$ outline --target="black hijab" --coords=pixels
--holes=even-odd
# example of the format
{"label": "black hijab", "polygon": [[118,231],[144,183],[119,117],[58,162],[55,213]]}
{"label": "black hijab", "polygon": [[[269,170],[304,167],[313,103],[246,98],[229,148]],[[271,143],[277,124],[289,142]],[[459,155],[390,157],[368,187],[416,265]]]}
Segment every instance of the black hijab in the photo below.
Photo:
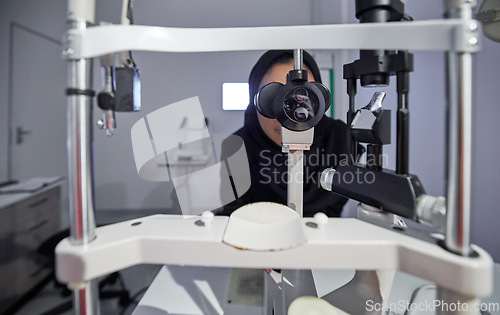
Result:
{"label": "black hijab", "polygon": [[[249,78],[249,89],[250,103],[245,111],[244,126],[234,133],[243,139],[249,162],[251,181],[251,187],[246,193],[236,200],[223,207],[222,214],[228,215],[241,206],[253,202],[266,201],[287,204],[287,183],[288,179],[287,154],[282,152],[280,147],[266,135],[259,123],[256,109],[253,103],[254,96],[258,92],[260,83],[267,72],[273,65],[293,60],[293,52],[289,50],[271,50],[262,55],[251,71]],[[314,140],[310,150],[304,152],[304,216],[311,216],[318,212],[322,212],[330,216],[339,216],[347,199],[322,189],[319,181],[321,173],[325,168],[334,167],[347,160],[346,135],[346,125],[342,122],[324,116],[315,127],[314,134]],[[303,61],[317,81],[321,83],[321,76],[318,66],[310,54],[304,50],[303,55]]]}

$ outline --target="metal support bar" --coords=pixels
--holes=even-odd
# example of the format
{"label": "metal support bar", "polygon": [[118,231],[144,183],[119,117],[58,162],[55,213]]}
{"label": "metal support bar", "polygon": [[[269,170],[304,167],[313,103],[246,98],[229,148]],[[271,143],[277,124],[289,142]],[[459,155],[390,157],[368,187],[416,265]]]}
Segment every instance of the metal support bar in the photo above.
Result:
{"label": "metal support bar", "polygon": [[292,131],[282,126],[282,151],[288,153],[288,158],[287,165],[288,163],[287,200],[287,205],[298,213],[300,217],[303,217],[303,178],[304,174],[303,169],[304,159],[303,150],[309,150],[313,141],[314,133],[314,127],[304,131]]}
{"label": "metal support bar", "polygon": [[[472,55],[467,52],[448,52],[447,57],[447,76],[448,82],[447,95],[447,202],[446,245],[447,249],[463,256],[469,256],[471,252],[470,243],[471,169],[472,100]],[[465,20],[471,19],[473,14],[472,5],[469,1],[464,1],[457,7],[447,6],[447,18],[461,18]],[[458,2],[447,0],[448,5]]]}
{"label": "metal support bar", "polygon": [[[95,238],[95,230],[92,170],[93,166],[92,147],[92,97],[85,95],[68,95],[68,164],[69,168],[68,172],[70,192],[70,229],[71,239],[74,243],[81,244],[87,243]],[[91,75],[89,74],[92,64],[91,60],[69,61],[69,75],[68,82],[70,87],[78,91],[89,91],[91,83]]]}
{"label": "metal support bar", "polygon": [[347,147],[351,155],[349,161],[350,164],[356,164],[357,158],[357,142],[352,135],[350,127],[352,123],[356,113],[355,106],[355,97],[357,93],[357,79],[353,78],[347,80],[347,92],[349,99],[349,108],[347,114]]}
{"label": "metal support bar", "polygon": [[[92,86],[92,60],[86,59],[68,61],[68,84],[67,93],[68,115],[67,128],[68,172],[69,192],[70,242],[78,246],[85,246],[94,239],[96,226],[94,216],[93,183],[92,118],[92,99],[93,95]],[[69,283],[73,291],[73,309],[75,314],[100,314],[99,308],[98,291],[96,279],[77,283]],[[68,3],[68,15],[69,31],[73,30],[84,31],[87,27],[87,22],[93,22],[94,5],[93,1],[70,1]]]}
{"label": "metal support bar", "polygon": [[287,195],[287,199],[288,207],[295,210],[299,215],[301,217],[303,217],[303,156],[303,150],[298,150],[294,151],[288,151],[288,176]]}
{"label": "metal support bar", "polygon": [[302,70],[303,66],[303,50],[301,49],[297,49],[295,50],[294,51],[294,70]]}
{"label": "metal support bar", "polygon": [[91,280],[86,282],[82,282],[78,287],[73,287],[73,306],[74,314],[79,315],[99,315],[100,313],[99,303],[98,288],[98,284],[96,280]]}
{"label": "metal support bar", "polygon": [[398,108],[397,115],[397,147],[396,174],[409,174],[409,111],[408,104],[409,82],[409,72],[405,71],[403,72],[398,72],[397,75]]}
{"label": "metal support bar", "polygon": [[382,170],[383,166],[383,146],[378,144],[368,144],[367,147],[367,168],[371,170]]}

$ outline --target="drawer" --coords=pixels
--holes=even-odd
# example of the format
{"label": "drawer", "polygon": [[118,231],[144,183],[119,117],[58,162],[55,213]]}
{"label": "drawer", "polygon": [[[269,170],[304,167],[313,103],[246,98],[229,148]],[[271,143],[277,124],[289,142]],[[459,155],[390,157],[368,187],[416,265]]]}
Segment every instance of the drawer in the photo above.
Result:
{"label": "drawer", "polygon": [[16,205],[15,242],[22,250],[23,253],[38,249],[39,245],[51,236],[59,231],[60,221],[60,202],[59,187],[24,201]]}
{"label": "drawer", "polygon": [[0,213],[0,266],[6,265],[13,259],[13,255],[15,251],[14,246],[15,248],[15,230],[16,232],[15,223],[16,219],[15,214],[15,206],[10,206]]}
{"label": "drawer", "polygon": [[46,219],[54,220],[55,219],[59,220],[60,202],[60,189],[58,188],[39,194],[16,204],[16,227],[23,231],[35,229]]}
{"label": "drawer", "polygon": [[50,256],[42,255],[39,251],[40,245],[50,237],[60,231],[60,186],[55,187],[31,196],[0,210],[0,216],[0,301],[11,303],[36,285],[51,272],[53,265]]}

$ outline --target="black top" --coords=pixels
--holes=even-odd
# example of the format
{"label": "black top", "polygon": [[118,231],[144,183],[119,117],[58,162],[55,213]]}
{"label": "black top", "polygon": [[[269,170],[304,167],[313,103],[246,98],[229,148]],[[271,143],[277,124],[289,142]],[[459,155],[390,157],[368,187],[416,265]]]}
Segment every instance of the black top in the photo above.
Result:
{"label": "black top", "polygon": [[[229,215],[233,211],[245,204],[262,201],[266,201],[287,204],[287,184],[288,178],[287,153],[282,153],[282,149],[265,134],[258,121],[255,107],[252,102],[246,109],[245,114],[244,126],[234,133],[243,139],[249,162],[251,181],[250,189],[238,199],[226,205],[219,214]],[[314,139],[310,150],[304,151],[303,205],[303,216],[311,216],[318,212],[323,212],[327,215],[333,217],[340,216],[343,207],[347,199],[321,188],[320,179],[321,172],[326,168],[331,167],[335,168],[338,164],[347,162],[346,125],[341,121],[324,116],[314,129]],[[276,60],[286,55],[291,55],[291,51],[271,51],[263,55],[252,71],[249,78],[250,100],[257,93],[259,85],[268,68],[274,64]],[[317,65],[308,53],[304,51],[304,62],[309,68],[317,81],[322,82]]]}

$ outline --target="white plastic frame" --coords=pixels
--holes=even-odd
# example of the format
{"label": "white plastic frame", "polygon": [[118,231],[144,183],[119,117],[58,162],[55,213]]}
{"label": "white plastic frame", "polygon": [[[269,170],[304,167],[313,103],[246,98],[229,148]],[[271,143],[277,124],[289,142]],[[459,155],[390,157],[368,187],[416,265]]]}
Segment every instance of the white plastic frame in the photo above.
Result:
{"label": "white plastic frame", "polygon": [[338,218],[329,218],[327,223],[319,228],[307,223],[316,221],[312,218],[302,218],[303,231],[307,240],[306,244],[288,250],[264,252],[237,249],[222,242],[223,236],[229,217],[214,217],[211,223],[204,225],[194,223],[201,220],[199,216],[189,217],[178,215],[155,215],[98,228],[96,239],[84,246],[74,246],[66,239],[57,246],[57,278],[64,283],[76,283],[93,279],[138,264],[162,264],[246,268],[320,269],[371,270],[399,270],[435,283],[440,286],[467,296],[486,296],[492,292],[492,259],[483,249],[473,246],[479,256],[472,259],[454,254],[434,244],[382,228],[356,219]]}
{"label": "white plastic frame", "polygon": [[[91,58],[113,53],[125,51],[188,52],[238,51],[251,50],[288,49],[381,49],[472,52],[480,50],[480,23],[474,20],[450,19],[452,20],[435,20],[408,22],[374,23],[327,25],[320,25],[238,28],[184,28],[129,25],[112,25],[96,26],[81,30],[73,29],[69,30],[65,38],[64,56],[69,59]],[[468,40],[475,37],[475,41]]]}

